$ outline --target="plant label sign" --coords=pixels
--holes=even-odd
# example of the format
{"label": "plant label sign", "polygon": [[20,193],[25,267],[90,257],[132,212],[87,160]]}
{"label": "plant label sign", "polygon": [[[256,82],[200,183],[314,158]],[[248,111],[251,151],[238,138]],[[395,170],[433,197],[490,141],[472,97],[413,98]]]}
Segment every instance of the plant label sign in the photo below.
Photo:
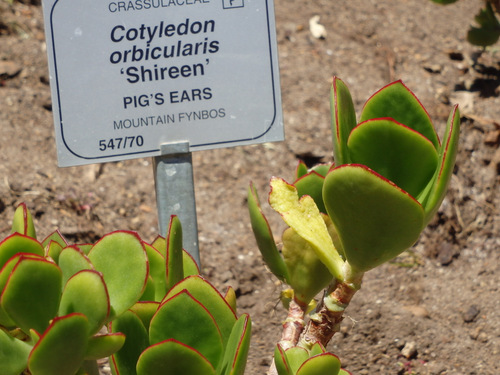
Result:
{"label": "plant label sign", "polygon": [[274,17],[273,0],[44,0],[44,12],[59,166],[71,166],[160,155],[161,144],[188,141],[190,151],[284,140]]}

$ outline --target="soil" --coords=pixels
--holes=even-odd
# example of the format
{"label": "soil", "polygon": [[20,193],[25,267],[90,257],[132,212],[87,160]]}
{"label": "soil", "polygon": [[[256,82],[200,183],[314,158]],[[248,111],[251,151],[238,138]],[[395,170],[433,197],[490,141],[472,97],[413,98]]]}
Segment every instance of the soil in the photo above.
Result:
{"label": "soil", "polygon": [[[420,98],[441,134],[452,103],[461,103],[462,129],[459,154],[448,195],[437,215],[415,246],[397,259],[366,274],[362,287],[351,303],[341,329],[328,346],[353,374],[462,374],[489,375],[500,374],[500,214],[500,53],[497,47],[484,51],[466,43],[466,30],[483,1],[460,1],[444,8],[425,0],[285,0],[275,0],[286,142],[197,152],[193,157],[203,273],[221,290],[230,283],[237,291],[239,312],[249,312],[253,321],[253,339],[246,373],[263,375],[269,365],[285,314],[277,299],[282,287],[264,267],[251,232],[245,200],[249,180],[254,182],[263,198],[266,194],[270,177],[276,175],[291,181],[298,158],[310,162],[331,162],[329,95],[331,76],[336,75],[349,85],[358,112],[372,92],[399,78]],[[8,235],[15,206],[25,201],[35,218],[41,239],[58,227],[71,242],[90,242],[115,229],[135,230],[148,242],[157,236],[157,218],[151,159],[142,159],[81,167],[57,168],[57,164],[41,6],[35,0],[23,2],[0,0],[0,236]],[[315,39],[309,29],[309,19],[318,14],[327,32],[325,39]],[[266,207],[266,213],[276,234],[284,228],[280,218]]]}

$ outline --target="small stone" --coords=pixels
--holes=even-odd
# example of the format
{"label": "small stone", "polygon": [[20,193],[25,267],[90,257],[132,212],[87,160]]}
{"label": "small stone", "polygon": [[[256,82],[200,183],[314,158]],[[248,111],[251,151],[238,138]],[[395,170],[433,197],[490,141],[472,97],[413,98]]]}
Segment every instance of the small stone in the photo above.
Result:
{"label": "small stone", "polygon": [[401,351],[401,353],[405,358],[409,359],[414,358],[416,357],[418,352],[417,350],[417,346],[415,342],[407,342]]}
{"label": "small stone", "polygon": [[462,315],[464,322],[469,323],[473,322],[479,314],[480,312],[480,310],[477,305],[471,305]]}

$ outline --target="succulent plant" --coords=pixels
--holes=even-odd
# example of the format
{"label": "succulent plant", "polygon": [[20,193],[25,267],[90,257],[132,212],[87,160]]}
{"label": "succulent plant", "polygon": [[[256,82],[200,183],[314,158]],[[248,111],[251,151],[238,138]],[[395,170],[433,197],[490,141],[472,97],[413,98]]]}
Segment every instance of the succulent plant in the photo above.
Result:
{"label": "succulent plant", "polygon": [[[358,123],[350,92],[339,78],[334,78],[331,93],[333,151],[335,164],[316,166],[310,170],[301,162],[296,170],[295,181],[292,185],[279,178],[271,178],[269,200],[272,208],[279,213],[289,227],[283,232],[281,253],[275,243],[271,229],[261,209],[256,189],[252,184],[247,194],[251,221],[257,244],[269,269],[282,281],[290,286],[293,291],[284,293],[289,312],[277,352],[281,356],[291,349],[300,348],[309,353],[317,342],[325,346],[338,329],[345,309],[360,285],[364,273],[394,258],[414,244],[422,231],[435,214],[444,198],[453,171],[458,145],[460,118],[457,105],[452,109],[441,144],[427,112],[412,92],[400,81],[393,82],[377,92],[365,103]],[[314,303],[313,299],[323,288],[327,292],[306,326],[303,317]],[[279,371],[279,362],[275,357],[279,375],[288,372]]]}
{"label": "succulent plant", "polygon": [[198,267],[192,257],[182,249],[182,228],[177,217],[172,217],[166,239],[159,235],[151,245],[143,241],[135,232],[117,231],[106,235],[94,244],[69,245],[57,230],[41,242],[37,240],[32,218],[25,205],[21,204],[15,212],[11,234],[0,243],[0,375],[30,374],[35,375],[98,375],[97,359],[111,356],[112,371],[116,374],[204,374],[230,375],[243,374],[250,340],[250,319],[246,313],[236,318],[235,292],[230,287],[224,297],[207,281],[200,276]]}

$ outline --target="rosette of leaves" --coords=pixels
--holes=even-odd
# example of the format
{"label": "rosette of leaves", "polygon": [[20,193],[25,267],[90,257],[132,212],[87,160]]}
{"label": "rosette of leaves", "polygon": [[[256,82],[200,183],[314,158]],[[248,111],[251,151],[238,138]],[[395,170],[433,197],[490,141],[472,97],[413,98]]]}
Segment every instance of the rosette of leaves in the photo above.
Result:
{"label": "rosette of leaves", "polygon": [[111,320],[125,312],[138,301],[144,291],[148,274],[148,263],[143,243],[135,233],[122,231],[110,233],[93,245],[69,246],[61,234],[56,231],[40,243],[37,239],[32,219],[27,207],[22,203],[15,212],[11,234],[0,243],[0,374],[5,375],[18,375],[22,373],[37,375],[51,375],[98,374],[96,359],[107,357],[119,349],[126,342],[123,333],[100,333],[102,327]]}
{"label": "rosette of leaves", "polygon": [[412,92],[400,81],[394,82],[375,93],[365,104],[358,124],[350,92],[341,80],[334,78],[331,97],[332,111],[332,126],[335,166],[320,166],[309,171],[302,163],[298,166],[294,185],[277,178],[271,180],[270,204],[283,218],[290,228],[284,232],[282,252],[278,251],[272,232],[262,211],[255,188],[250,186],[248,198],[251,221],[259,248],[268,267],[278,278],[291,286],[302,305],[333,280],[346,281],[395,257],[414,244],[423,229],[437,211],[445,195],[453,170],[458,144],[460,117],[456,105],[449,116],[443,142],[441,143],[427,112]]}
{"label": "rosette of leaves", "polygon": [[348,371],[341,368],[341,363],[337,356],[326,351],[324,347],[319,343],[315,343],[310,350],[298,346],[289,348],[285,350],[278,344],[276,347],[274,355],[276,368],[278,375],[347,375],[352,374]]}
{"label": "rosette of leaves", "polygon": [[[182,229],[178,218],[174,216],[170,222],[167,238],[158,237],[150,247],[147,246],[151,267],[150,279],[144,299],[109,324],[109,332],[123,332],[127,338],[123,347],[111,357],[111,368],[114,375],[134,374],[141,375],[167,374],[213,375],[240,375],[244,373],[250,340],[251,322],[248,314],[243,314],[238,318],[236,314],[236,296],[233,289],[229,288],[224,297],[206,280],[200,276],[196,264],[182,248]],[[146,296],[155,296],[150,301]]]}
{"label": "rosette of leaves", "polygon": [[400,81],[389,84],[377,92],[365,103],[358,124],[349,90],[342,81],[335,77],[332,87],[332,132],[336,165],[326,176],[323,191],[324,204],[338,234],[340,245],[348,263],[357,272],[365,272],[395,257],[415,243],[421,232],[437,211],[445,195],[454,167],[459,136],[460,118],[457,105],[450,113],[442,143],[438,138],[428,113],[412,92]]}

